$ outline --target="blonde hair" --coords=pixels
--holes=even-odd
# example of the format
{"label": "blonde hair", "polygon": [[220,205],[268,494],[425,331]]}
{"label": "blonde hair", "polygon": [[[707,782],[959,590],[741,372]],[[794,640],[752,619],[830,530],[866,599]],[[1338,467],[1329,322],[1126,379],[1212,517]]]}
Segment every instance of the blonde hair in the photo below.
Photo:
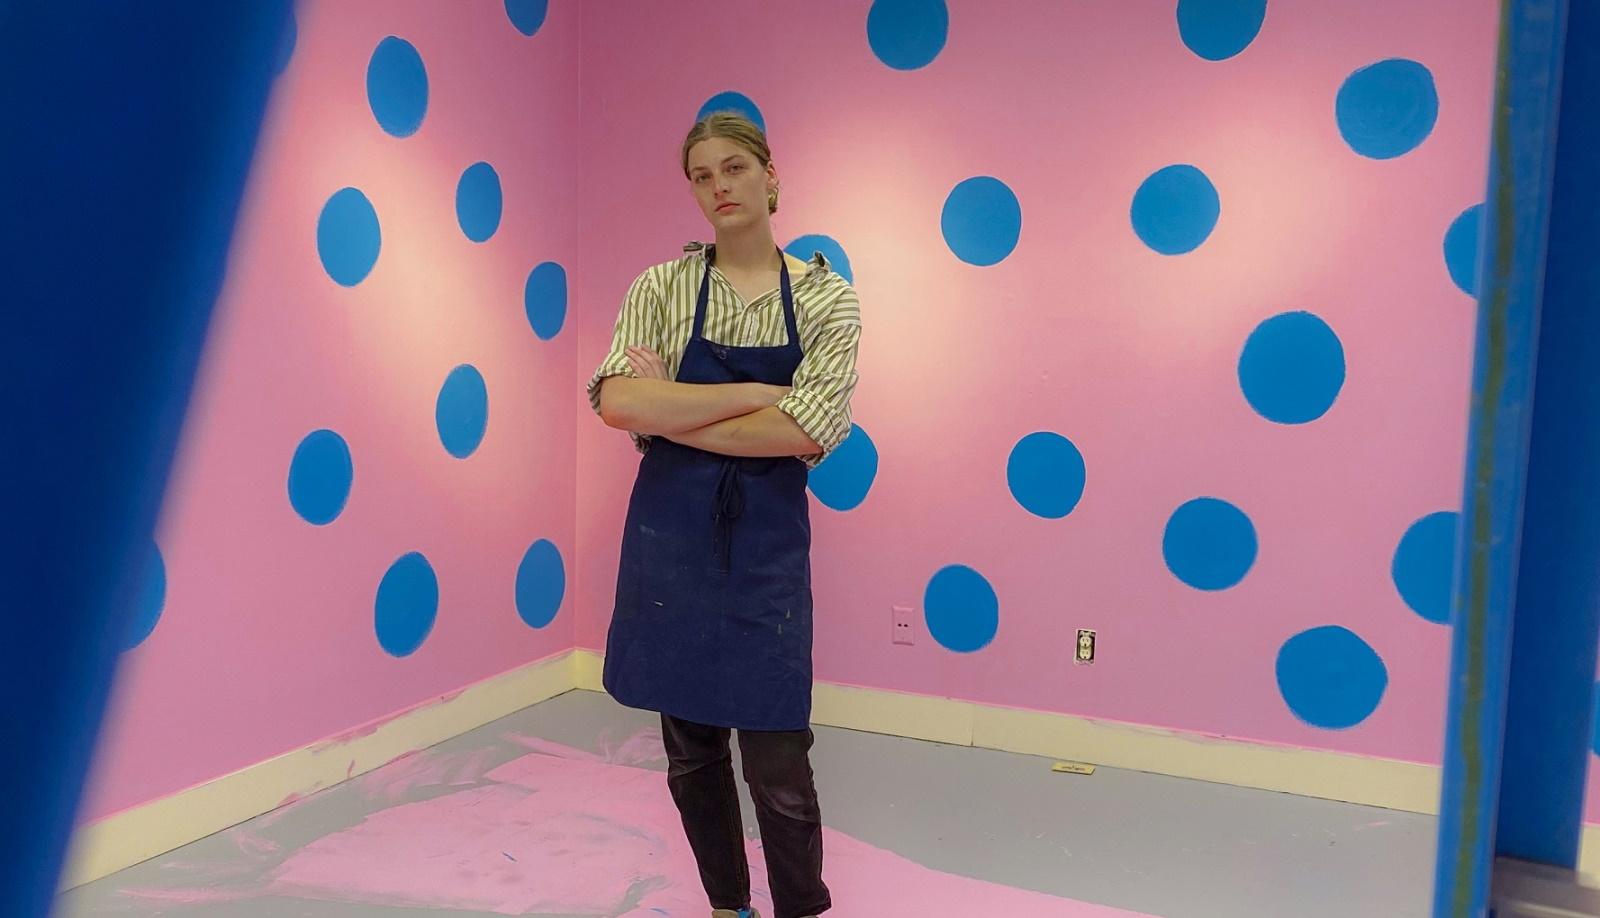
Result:
{"label": "blonde hair", "polygon": [[[711,112],[696,122],[689,132],[682,146],[681,159],[685,178],[689,177],[688,159],[691,148],[701,141],[715,137],[728,139],[744,147],[757,159],[764,170],[771,162],[770,150],[764,133],[758,125],[745,115],[732,110]],[[768,213],[773,214],[777,210],[780,185],[768,193]]]}

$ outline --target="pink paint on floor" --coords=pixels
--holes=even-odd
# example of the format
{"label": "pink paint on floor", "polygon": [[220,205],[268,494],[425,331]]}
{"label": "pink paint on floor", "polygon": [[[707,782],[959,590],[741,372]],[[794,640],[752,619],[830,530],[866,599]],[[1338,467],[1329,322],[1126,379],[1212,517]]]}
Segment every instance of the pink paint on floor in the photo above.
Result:
{"label": "pink paint on floor", "polygon": [[[348,829],[329,834],[288,855],[255,883],[228,888],[124,890],[142,898],[189,902],[280,896],[415,907],[472,909],[497,914],[603,914],[629,918],[705,915],[708,906],[662,773],[598,760],[597,755],[545,742],[540,753],[527,754],[482,774],[482,753],[410,756],[369,776],[362,791],[383,804],[429,784],[461,788],[429,799],[387,806]],[[887,918],[1003,913],[1042,918],[1136,918],[1140,914],[942,873],[830,829],[825,829],[826,873],[840,915],[872,915]],[[748,841],[755,905],[771,913],[760,842]],[[640,734],[605,755],[621,757],[645,754],[647,738]]]}
{"label": "pink paint on floor", "polygon": [[[486,775],[493,784],[423,802],[392,807],[347,830],[314,842],[286,860],[274,873],[271,885],[278,893],[481,910],[499,914],[594,913],[618,915],[699,915],[706,907],[696,868],[660,772],[534,753],[505,764]],[[1134,914],[933,871],[829,829],[825,834],[829,881],[838,901],[864,913],[882,916],[956,915],[992,910],[1037,916],[1081,918]],[[749,842],[756,903],[771,911],[758,842]]]}

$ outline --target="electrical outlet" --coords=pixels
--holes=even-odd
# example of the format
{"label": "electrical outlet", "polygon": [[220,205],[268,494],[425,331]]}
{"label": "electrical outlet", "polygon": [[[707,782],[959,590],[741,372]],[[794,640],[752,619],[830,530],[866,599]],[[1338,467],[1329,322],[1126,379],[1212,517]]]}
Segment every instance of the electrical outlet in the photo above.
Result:
{"label": "electrical outlet", "polygon": [[1080,628],[1077,633],[1077,642],[1075,656],[1075,663],[1090,664],[1094,662],[1096,650],[1096,631]]}
{"label": "electrical outlet", "polygon": [[913,611],[909,606],[893,606],[892,617],[892,640],[893,644],[910,645],[915,644],[913,625]]}

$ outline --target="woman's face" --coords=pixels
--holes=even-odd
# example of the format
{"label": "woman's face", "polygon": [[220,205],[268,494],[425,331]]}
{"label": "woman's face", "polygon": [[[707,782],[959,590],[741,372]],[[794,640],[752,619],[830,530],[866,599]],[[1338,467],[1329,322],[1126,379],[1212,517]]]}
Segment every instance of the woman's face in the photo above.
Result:
{"label": "woman's face", "polygon": [[754,154],[736,141],[720,137],[713,137],[696,143],[690,150],[688,160],[690,186],[695,198],[709,222],[718,230],[733,230],[768,218],[768,191],[776,186],[776,175],[770,163],[763,168]]}

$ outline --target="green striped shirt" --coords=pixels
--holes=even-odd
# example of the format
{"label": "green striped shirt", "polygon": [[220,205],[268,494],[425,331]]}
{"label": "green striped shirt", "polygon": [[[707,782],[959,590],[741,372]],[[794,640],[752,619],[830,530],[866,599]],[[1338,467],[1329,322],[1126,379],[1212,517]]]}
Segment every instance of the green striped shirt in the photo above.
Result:
{"label": "green striped shirt", "polygon": [[[823,452],[801,458],[813,468],[842,443],[851,431],[850,400],[858,379],[856,365],[861,324],[858,298],[851,284],[831,269],[825,256],[815,252],[803,276],[790,276],[803,358],[793,377],[792,391],[777,404],[820,446]],[[624,351],[628,346],[646,346],[661,356],[669,373],[675,376],[692,331],[698,290],[706,264],[704,243],[689,243],[683,257],[648,268],[634,280],[623,301],[614,330],[610,350],[589,381],[587,389],[592,408],[599,413],[601,381],[611,376],[635,376]],[[704,334],[709,341],[733,347],[765,347],[785,344],[787,336],[780,293],[776,288],[747,304],[716,267],[712,267]],[[650,436],[632,433],[638,451],[647,450]]]}

